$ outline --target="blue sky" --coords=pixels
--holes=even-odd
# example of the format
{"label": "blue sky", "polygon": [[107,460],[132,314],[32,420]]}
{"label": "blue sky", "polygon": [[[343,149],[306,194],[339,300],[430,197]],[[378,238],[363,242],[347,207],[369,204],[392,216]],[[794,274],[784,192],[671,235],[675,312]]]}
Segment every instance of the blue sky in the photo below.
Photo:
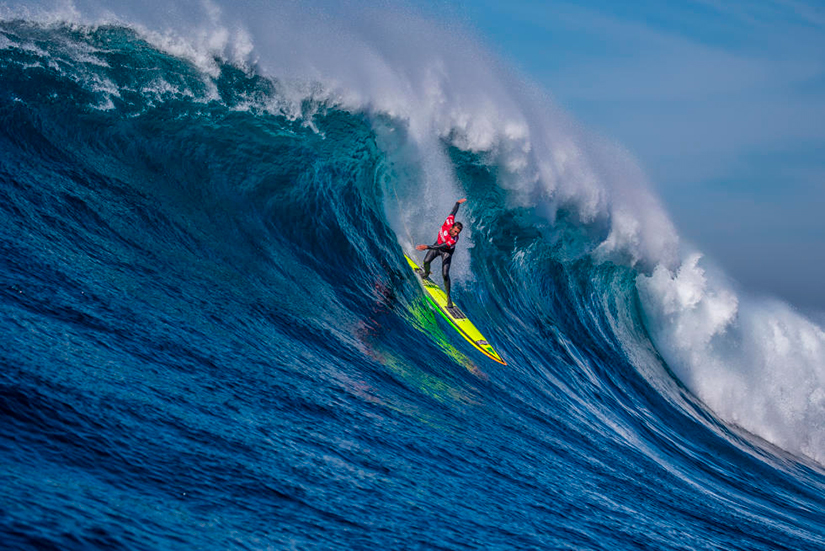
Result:
{"label": "blue sky", "polygon": [[825,312],[825,32],[825,5],[793,0],[651,2],[488,0],[435,2],[437,9],[445,9],[475,29],[485,43],[542,85],[567,110],[593,130],[620,143],[639,160],[683,236],[716,261],[749,292],[779,296],[807,312]]}

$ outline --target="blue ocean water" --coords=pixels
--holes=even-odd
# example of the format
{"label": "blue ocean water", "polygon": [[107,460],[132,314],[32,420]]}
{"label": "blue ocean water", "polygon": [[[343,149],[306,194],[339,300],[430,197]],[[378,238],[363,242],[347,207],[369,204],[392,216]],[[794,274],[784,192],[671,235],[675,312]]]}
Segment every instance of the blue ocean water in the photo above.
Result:
{"label": "blue ocean water", "polygon": [[[137,30],[124,25],[81,26],[11,19],[0,23],[0,396],[0,546],[5,549],[794,549],[825,549],[825,471],[804,454],[788,452],[722,419],[676,377],[656,346],[637,289],[638,267],[595,259],[592,253],[610,232],[600,220],[586,223],[563,204],[549,221],[530,208],[503,201],[508,191],[495,157],[445,141],[446,159],[467,200],[458,217],[473,231],[454,279],[454,298],[509,363],[503,367],[478,354],[429,309],[402,255],[408,240],[429,241],[438,225],[398,223],[400,213],[423,202],[406,136],[414,131],[395,120],[307,96],[296,111],[284,109],[287,83],[220,59],[213,74],[148,42]],[[453,203],[435,203],[433,217],[440,222]]]}

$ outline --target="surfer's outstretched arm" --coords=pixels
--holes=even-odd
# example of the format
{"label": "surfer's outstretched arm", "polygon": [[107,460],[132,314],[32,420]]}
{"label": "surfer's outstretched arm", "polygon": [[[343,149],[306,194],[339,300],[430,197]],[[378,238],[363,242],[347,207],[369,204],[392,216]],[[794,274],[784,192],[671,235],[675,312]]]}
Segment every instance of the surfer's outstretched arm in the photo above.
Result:
{"label": "surfer's outstretched arm", "polygon": [[466,202],[466,198],[462,198],[457,201],[454,206],[449,216],[455,216],[457,213],[460,206],[463,202]]}

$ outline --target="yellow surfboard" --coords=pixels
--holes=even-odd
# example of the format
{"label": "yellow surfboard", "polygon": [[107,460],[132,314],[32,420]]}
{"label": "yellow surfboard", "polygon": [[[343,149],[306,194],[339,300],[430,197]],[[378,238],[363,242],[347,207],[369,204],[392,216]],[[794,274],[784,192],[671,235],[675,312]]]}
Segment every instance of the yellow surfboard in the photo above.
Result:
{"label": "yellow surfboard", "polygon": [[412,259],[405,254],[405,258],[418,279],[422,284],[427,297],[431,304],[457,331],[461,335],[477,349],[490,358],[503,365],[508,365],[486,340],[476,327],[469,320],[463,312],[456,307],[447,308],[447,295],[438,285],[428,279],[421,279],[418,275],[420,269]]}

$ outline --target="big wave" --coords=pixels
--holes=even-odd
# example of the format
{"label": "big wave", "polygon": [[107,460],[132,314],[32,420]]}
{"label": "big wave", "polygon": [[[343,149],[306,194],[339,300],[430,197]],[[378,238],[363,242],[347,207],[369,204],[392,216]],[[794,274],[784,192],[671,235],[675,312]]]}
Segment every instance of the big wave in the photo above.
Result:
{"label": "big wave", "polygon": [[[408,11],[389,12],[350,5],[340,9],[317,5],[308,13],[292,3],[281,4],[265,18],[256,17],[254,5],[225,8],[209,3],[176,5],[166,11],[155,5],[119,6],[106,13],[78,3],[58,11],[10,8],[4,16],[0,49],[17,57],[19,83],[5,85],[4,103],[48,102],[48,78],[75,83],[59,93],[89,110],[67,114],[62,136],[70,149],[90,162],[102,151],[118,159],[105,169],[112,178],[141,166],[152,193],[174,194],[182,209],[194,197],[210,196],[215,205],[202,222],[257,213],[275,236],[269,243],[273,270],[286,275],[314,266],[297,281],[320,279],[333,290],[339,273],[352,275],[351,285],[399,276],[399,251],[428,236],[455,197],[468,193],[466,249],[454,266],[460,294],[490,300],[489,315],[506,352],[519,358],[520,333],[562,343],[589,337],[597,347],[624,356],[656,388],[687,411],[695,405],[679,391],[682,384],[721,419],[794,454],[825,463],[825,332],[782,302],[749,297],[689,244],[683,243],[638,166],[622,148],[579,127],[542,92],[505,67],[464,29],[439,26]],[[234,147],[265,156],[245,179],[231,179],[247,166],[221,166],[226,190],[212,173],[211,157]],[[100,129],[98,139],[71,134],[71,117],[117,121],[115,129]],[[165,149],[190,152],[201,166],[177,164],[145,137],[153,128],[169,136]],[[337,304],[326,315],[347,317],[348,309],[334,290],[313,296],[305,285],[306,304],[328,298]],[[175,124],[181,106],[210,115],[201,129]],[[161,163],[164,177],[186,183],[175,192],[163,187],[151,163]],[[301,155],[308,148],[336,161],[326,165]],[[295,150],[284,158],[266,155],[274,143]],[[62,109],[51,109],[43,127],[58,127]],[[305,186],[281,188],[286,174],[294,174]],[[276,116],[278,132],[254,118]],[[117,56],[125,51],[133,66],[118,66]],[[356,174],[341,188],[335,173]],[[223,142],[197,141],[207,132]],[[373,173],[353,168],[366,160]],[[198,179],[218,188],[199,189]]]}

